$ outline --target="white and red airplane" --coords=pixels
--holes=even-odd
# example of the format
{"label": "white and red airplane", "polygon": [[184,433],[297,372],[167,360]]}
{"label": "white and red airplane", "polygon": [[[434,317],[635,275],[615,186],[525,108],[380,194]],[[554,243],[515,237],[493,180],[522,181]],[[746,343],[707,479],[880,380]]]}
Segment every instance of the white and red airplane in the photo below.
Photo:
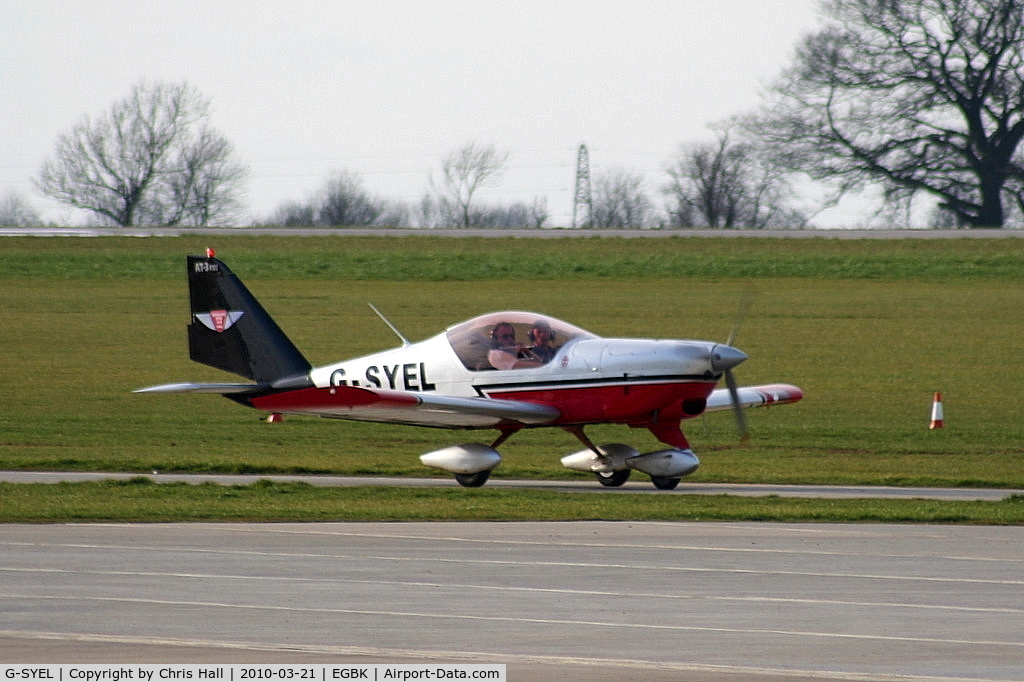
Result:
{"label": "white and red airplane", "polygon": [[[621,486],[635,469],[649,475],[657,489],[671,489],[700,465],[680,427],[681,422],[715,410],[734,410],[741,433],[745,431],[742,408],[793,403],[804,397],[800,388],[786,384],[737,387],[732,370],[748,357],[729,344],[702,341],[604,338],[553,317],[522,311],[493,312],[462,322],[427,340],[412,344],[381,316],[402,341],[401,347],[321,367],[312,367],[236,275],[208,249],[207,255],[187,258],[192,319],[188,331],[191,359],[247,378],[247,383],[177,383],[138,389],[146,393],[215,393],[278,417],[287,414],[458,429],[494,429],[500,433],[493,442],[456,445],[420,456],[425,465],[451,472],[462,486],[481,487],[502,458],[496,448],[523,428],[559,427],[573,434],[587,447],[560,460],[567,468],[594,473],[603,486]],[[583,431],[588,425],[608,423],[648,429],[667,448],[643,454],[623,444],[595,445]],[[715,389],[723,376],[728,387]]]}

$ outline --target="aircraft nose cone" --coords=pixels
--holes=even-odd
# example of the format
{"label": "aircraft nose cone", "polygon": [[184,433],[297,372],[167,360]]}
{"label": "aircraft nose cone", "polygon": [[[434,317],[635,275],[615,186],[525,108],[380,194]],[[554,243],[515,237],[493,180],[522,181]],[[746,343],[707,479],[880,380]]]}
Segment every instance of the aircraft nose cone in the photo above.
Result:
{"label": "aircraft nose cone", "polygon": [[715,372],[724,372],[731,369],[745,361],[748,357],[745,353],[733,347],[723,344],[718,344],[713,347],[710,355],[711,365]]}

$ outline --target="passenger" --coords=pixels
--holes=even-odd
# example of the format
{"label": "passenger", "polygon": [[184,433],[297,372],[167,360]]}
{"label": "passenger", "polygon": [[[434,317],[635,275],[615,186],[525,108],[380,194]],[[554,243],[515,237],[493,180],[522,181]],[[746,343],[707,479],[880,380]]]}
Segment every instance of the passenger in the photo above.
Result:
{"label": "passenger", "polygon": [[505,322],[498,322],[491,331],[491,349],[488,354],[488,360],[495,369],[503,370],[538,367],[543,363],[529,359],[529,348],[517,343],[515,330],[511,323]]}
{"label": "passenger", "polygon": [[535,359],[543,364],[545,364],[551,360],[557,351],[557,348],[553,345],[555,340],[555,335],[550,325],[546,320],[540,319],[535,322],[528,336],[533,345],[530,351]]}

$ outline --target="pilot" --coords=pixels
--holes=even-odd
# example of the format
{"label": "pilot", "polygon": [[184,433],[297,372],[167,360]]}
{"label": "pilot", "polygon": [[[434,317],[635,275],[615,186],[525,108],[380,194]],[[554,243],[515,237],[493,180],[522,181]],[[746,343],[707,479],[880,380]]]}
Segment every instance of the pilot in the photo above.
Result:
{"label": "pilot", "polygon": [[529,338],[532,343],[531,353],[538,361],[545,364],[551,360],[558,349],[553,344],[555,339],[555,335],[549,323],[545,319],[540,319],[535,322],[528,335]]}
{"label": "pilot", "polygon": [[542,363],[530,358],[529,348],[516,342],[516,331],[510,322],[500,322],[493,327],[491,334],[491,349],[488,354],[488,360],[493,367],[500,370],[515,369],[534,367],[539,367]]}

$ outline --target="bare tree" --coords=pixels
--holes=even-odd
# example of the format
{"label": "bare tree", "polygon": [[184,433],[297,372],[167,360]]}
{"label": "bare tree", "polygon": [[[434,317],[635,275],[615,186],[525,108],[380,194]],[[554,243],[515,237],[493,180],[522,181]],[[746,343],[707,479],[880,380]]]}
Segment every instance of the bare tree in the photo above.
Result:
{"label": "bare tree", "polygon": [[1019,148],[1024,132],[1024,0],[824,0],[824,27],[801,42],[794,61],[773,88],[762,112],[751,123],[751,129],[772,145],[790,168],[806,172],[814,179],[829,181],[837,188],[835,198],[873,183],[880,183],[890,201],[908,201],[918,192],[937,197],[941,209],[953,215],[956,222],[973,227],[1002,227],[1007,217],[1006,200],[1024,212],[1024,159]]}
{"label": "bare tree", "polygon": [[722,134],[715,143],[682,145],[677,158],[667,171],[671,181],[665,190],[674,206],[669,210],[673,225],[680,227],[686,227],[698,225],[710,227],[734,227],[739,216],[740,188],[743,183],[743,154],[741,150],[729,145],[728,135]]}
{"label": "bare tree", "polygon": [[11,227],[21,227],[38,226],[43,224],[42,218],[23,196],[14,190],[7,190],[0,197],[0,226]]}
{"label": "bare tree", "polygon": [[[504,205],[474,205],[469,214],[469,225],[473,227],[503,229],[501,228],[543,227],[549,217],[546,198],[536,197],[531,205],[521,202]],[[431,228],[450,226],[456,223],[451,202],[428,192],[412,210],[412,219],[418,226]]]}
{"label": "bare tree", "polygon": [[287,201],[276,208],[269,216],[264,224],[270,226],[293,227],[308,227],[316,225],[316,208],[312,202]]}
{"label": "bare tree", "polygon": [[550,219],[550,213],[548,207],[548,202],[547,197],[536,196],[534,199],[530,209],[530,218],[531,226],[539,229],[544,227],[545,223]]}
{"label": "bare tree", "polygon": [[751,143],[733,143],[728,131],[721,131],[714,142],[681,145],[677,157],[666,170],[671,182],[662,190],[669,198],[670,223],[675,227],[753,228],[802,226],[807,220],[787,205],[792,193],[787,175]]}
{"label": "bare tree", "polygon": [[316,224],[327,226],[360,226],[373,225],[384,211],[383,202],[373,199],[364,188],[361,175],[350,171],[341,171],[332,173],[321,192],[318,202]]}
{"label": "bare tree", "polygon": [[435,194],[428,191],[423,195],[418,203],[413,206],[412,212],[413,216],[412,219],[415,225],[425,228],[435,228],[444,226],[444,222],[441,209],[440,204]]}
{"label": "bare tree", "polygon": [[516,202],[508,204],[479,207],[474,209],[472,213],[472,224],[477,227],[504,228],[542,227],[547,218],[546,211],[546,203],[536,199],[532,205],[524,202]]}
{"label": "bare tree", "polygon": [[475,225],[472,202],[478,190],[498,180],[502,175],[509,157],[509,152],[498,152],[493,145],[481,145],[474,142],[466,145],[446,156],[442,161],[442,173],[439,185],[435,185],[432,177],[430,182],[447,222],[460,227],[470,227]]}
{"label": "bare tree", "polygon": [[214,224],[225,224],[235,219],[241,211],[241,204],[238,198],[239,188],[246,175],[245,168],[232,160],[232,147],[224,137],[208,128],[203,128],[193,138],[182,144],[172,171],[166,178],[167,196],[169,200],[165,214],[159,222],[171,225],[184,224],[199,226]]}
{"label": "bare tree", "polygon": [[654,211],[653,204],[644,191],[644,180],[642,175],[622,169],[614,169],[596,176],[594,184],[592,226],[599,228],[631,228],[650,227]]}
{"label": "bare tree", "polygon": [[54,158],[45,162],[36,181],[37,188],[46,195],[68,205],[88,211],[116,225],[203,225],[231,220],[238,205],[237,194],[246,169],[233,160],[231,144],[208,125],[209,102],[187,83],[170,84],[141,82],[134,86],[127,97],[114,103],[106,113],[94,119],[87,117],[58,139]]}
{"label": "bare tree", "polygon": [[344,170],[333,172],[320,190],[305,202],[289,201],[279,206],[271,215],[267,224],[291,227],[306,226],[340,227],[345,226],[398,225],[408,221],[408,209],[399,203],[373,197],[364,189],[362,177],[358,173]]}
{"label": "bare tree", "polygon": [[381,199],[381,212],[374,224],[378,226],[406,226],[410,224],[411,217],[411,211],[409,205],[399,200]]}

